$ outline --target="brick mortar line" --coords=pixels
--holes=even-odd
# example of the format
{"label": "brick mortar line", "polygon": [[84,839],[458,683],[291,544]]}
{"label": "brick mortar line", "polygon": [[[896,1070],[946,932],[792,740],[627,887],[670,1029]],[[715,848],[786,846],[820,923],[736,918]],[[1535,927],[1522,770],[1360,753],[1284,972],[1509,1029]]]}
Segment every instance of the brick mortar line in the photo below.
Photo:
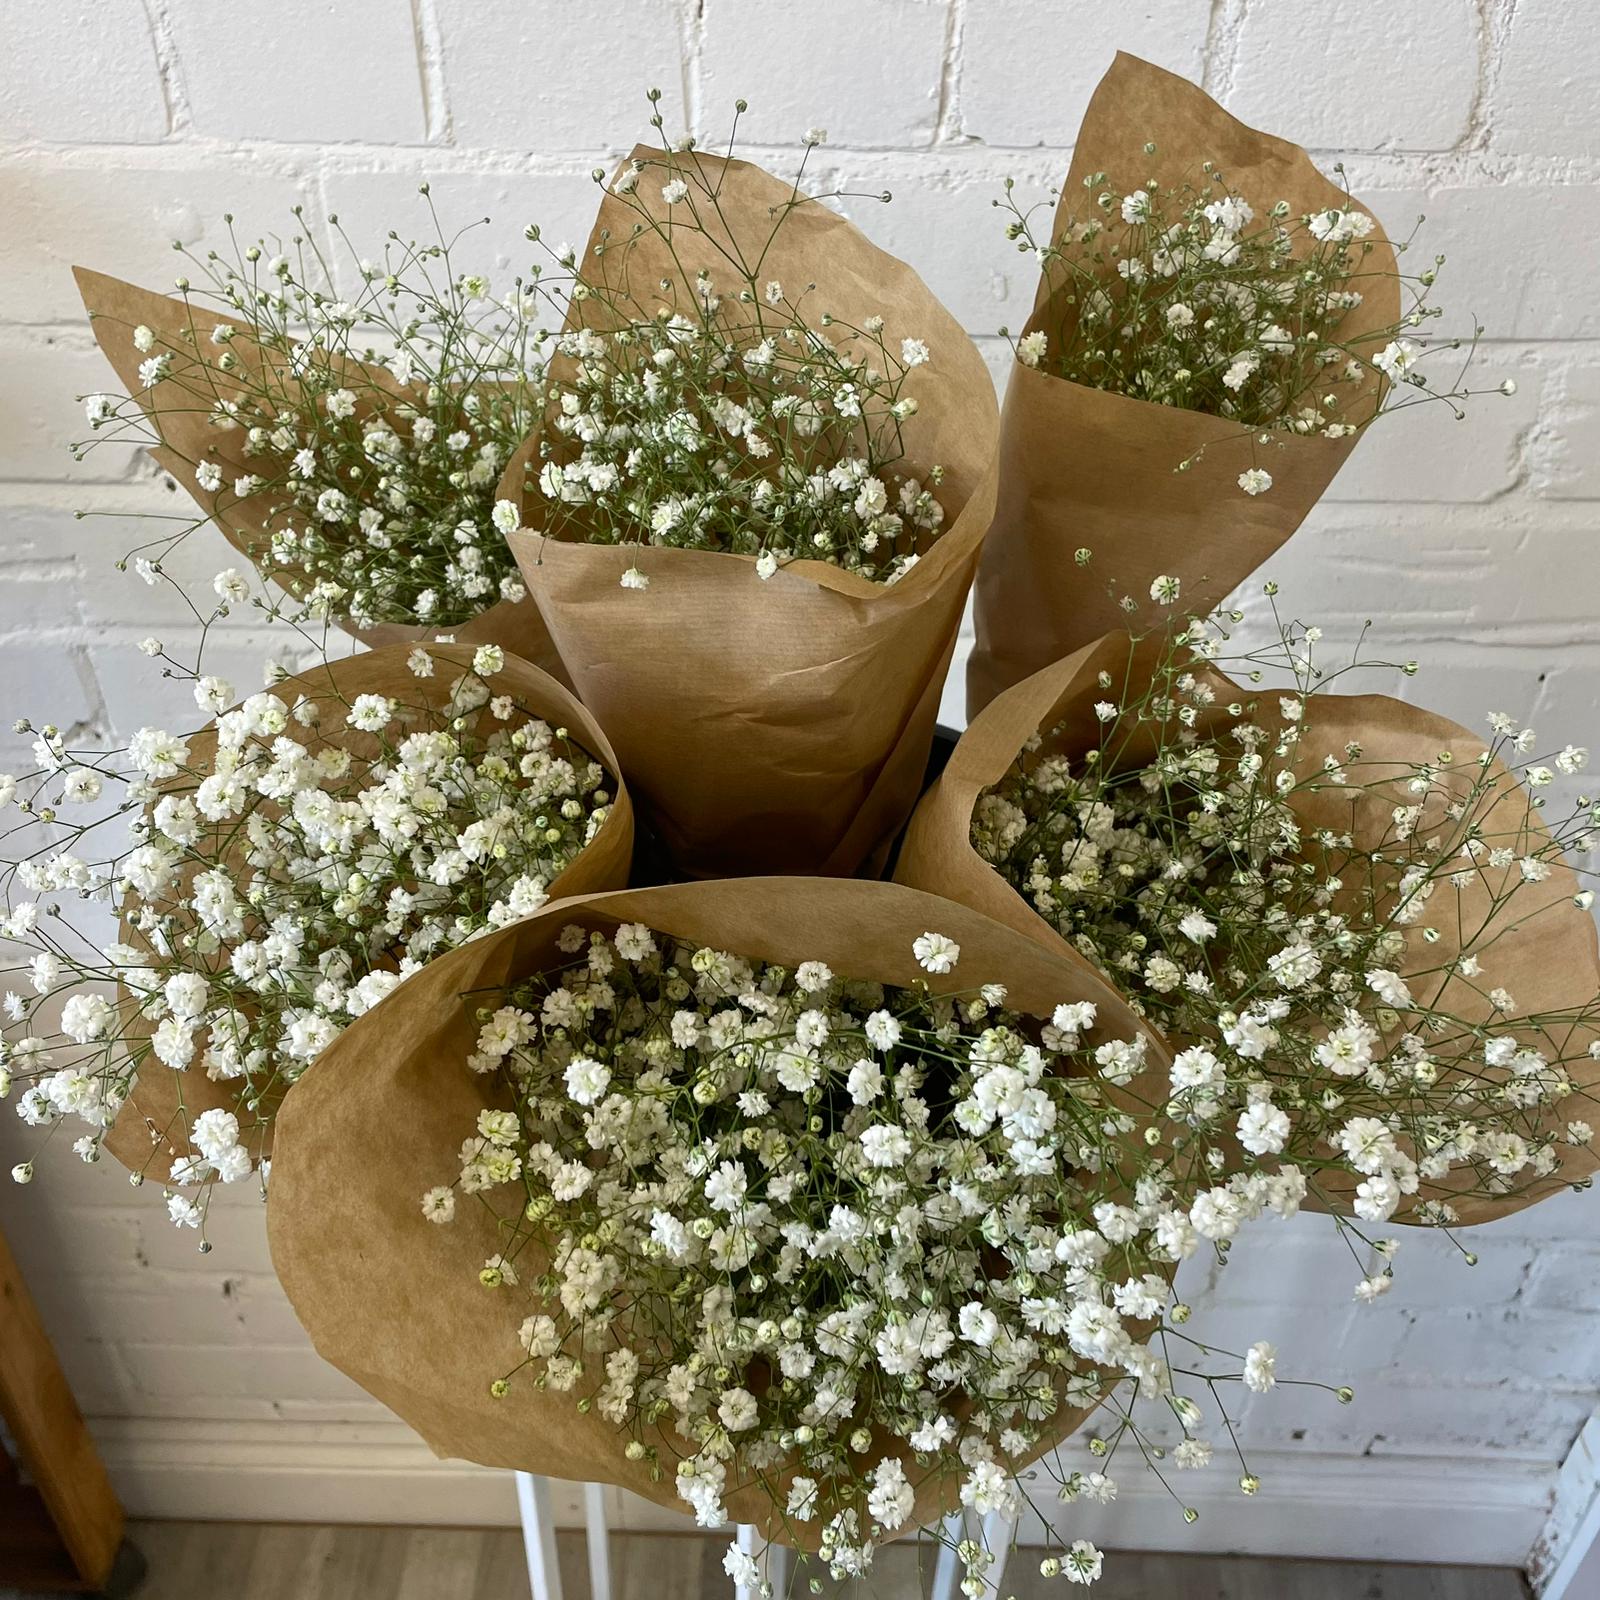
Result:
{"label": "brick mortar line", "polygon": [[[230,165],[270,164],[275,157],[291,165],[332,172],[411,171],[567,176],[582,175],[627,153],[632,140],[535,151],[509,146],[467,146],[418,143],[302,143],[265,139],[196,138],[152,141],[0,141],[0,165],[62,161],[65,166],[103,167],[106,163],[153,171],[193,165],[197,158],[221,158]],[[1600,183],[1600,156],[1569,156],[1557,152],[1405,149],[1351,146],[1307,148],[1318,164],[1357,160],[1373,163],[1372,176],[1396,167],[1434,187],[1459,187],[1475,179],[1485,188],[1504,188],[1515,182],[1578,188]],[[946,163],[957,169],[1021,161],[1049,162],[1063,174],[1073,146],[1052,144],[1002,145],[966,137],[920,145],[829,144],[825,151],[830,160],[908,161],[923,166]],[[758,162],[794,161],[802,148],[796,143],[740,143],[739,155]]]}

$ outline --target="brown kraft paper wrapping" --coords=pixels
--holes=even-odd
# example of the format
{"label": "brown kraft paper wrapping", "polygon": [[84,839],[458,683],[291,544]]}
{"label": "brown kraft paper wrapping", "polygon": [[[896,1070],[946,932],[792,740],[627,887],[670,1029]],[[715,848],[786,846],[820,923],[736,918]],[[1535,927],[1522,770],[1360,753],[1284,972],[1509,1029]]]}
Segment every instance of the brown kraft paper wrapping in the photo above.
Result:
{"label": "brown kraft paper wrapping", "polygon": [[[244,1080],[211,1080],[197,1064],[178,1072],[150,1054],[140,1063],[130,1094],[104,1140],[104,1148],[132,1172],[143,1172],[153,1165],[163,1179],[170,1161],[189,1153],[185,1130],[194,1117],[213,1107],[237,1112],[241,1122],[241,1141],[256,1154],[272,1153],[272,1123],[259,1120],[253,1125],[239,1102]],[[571,740],[607,769],[614,800],[598,834],[547,887],[552,898],[623,886],[629,875],[633,840],[632,807],[612,749],[598,723],[566,689],[529,664],[509,655],[492,681],[496,691],[513,695],[526,713],[568,730]],[[392,695],[404,705],[446,706],[452,681],[470,668],[474,649],[466,645],[427,647],[438,668],[432,678],[418,679],[407,666],[408,645],[393,645],[325,664],[273,687],[273,691],[291,705],[301,696],[326,704],[328,733],[311,744],[345,743],[358,753],[373,746],[372,737],[344,727],[337,709],[365,692]],[[190,737],[190,766],[207,768],[215,756],[215,724]],[[137,937],[124,925],[123,938],[133,944]]]}
{"label": "brown kraft paper wrapping", "polygon": [[[781,871],[849,875],[880,858],[915,803],[962,610],[991,513],[997,420],[991,379],[974,344],[910,268],[870,243],[850,222],[811,201],[791,211],[762,259],[761,273],[789,284],[817,284],[807,303],[851,325],[882,314],[886,341],[924,338],[933,358],[906,379],[920,412],[904,425],[907,470],[920,477],[935,463],[944,467],[945,527],[903,579],[885,587],[821,561],[794,561],[763,582],[749,556],[643,545],[591,545],[543,537],[536,440],[509,464],[499,493],[520,505],[526,532],[509,536],[512,548],[574,687],[610,732],[640,805],[686,877]],[[689,280],[701,265],[725,283],[726,261],[711,239],[679,229],[672,252],[650,231],[630,239],[636,218],[624,201],[606,192],[580,270],[619,298],[623,321],[655,314],[660,279]],[[747,163],[697,156],[704,169],[718,169],[725,249],[756,248],[772,229],[772,207],[790,204],[792,186]],[[623,590],[618,579],[632,565],[649,577],[648,591]],[[640,181],[637,195],[664,211],[659,182]],[[574,306],[593,326],[604,312],[592,298]],[[633,158],[662,160],[662,153],[640,147]],[[644,285],[630,302],[623,284]]]}
{"label": "brown kraft paper wrapping", "polygon": [[[182,485],[237,552],[254,566],[267,549],[276,524],[269,493],[238,500],[229,485],[255,467],[244,451],[244,431],[213,427],[208,415],[211,400],[232,398],[238,389],[207,358],[212,327],[229,324],[240,333],[226,348],[256,369],[282,366],[281,356],[263,350],[251,337],[248,325],[227,315],[80,267],[73,271],[97,340],[126,392],[137,400],[161,443],[148,451],[160,467]],[[466,622],[444,625],[385,623],[360,628],[347,618],[335,618],[341,630],[369,646],[425,642],[444,635],[468,644],[493,643],[567,682],[532,600],[517,603],[499,601]],[[132,344],[133,328],[142,324],[152,329],[160,347],[203,365],[175,373],[146,391],[137,374],[143,357]],[[385,369],[351,360],[348,367],[360,373],[360,381],[392,395],[397,402],[413,397],[413,390],[398,383]],[[224,469],[224,484],[215,492],[204,490],[195,477],[195,465],[209,459]]]}
{"label": "brown kraft paper wrapping", "polygon": [[[1185,609],[1204,616],[1290,537],[1325,490],[1361,436],[1332,439],[1274,431],[1269,445],[1235,421],[1084,387],[1013,361],[1001,423],[998,503],[975,586],[976,643],[967,672],[969,718],[1010,685],[1127,623],[1122,596],[1146,604],[1150,582],[1162,574],[1180,578]],[[1151,179],[1162,187],[1182,185],[1208,158],[1260,214],[1283,198],[1296,216],[1352,203],[1297,146],[1240,124],[1191,82],[1120,52],[1089,103],[1056,213],[1053,238],[1093,200],[1083,178],[1102,170],[1123,193]],[[1397,323],[1402,312],[1393,251],[1377,226],[1362,274],[1364,301],[1339,324],[1342,343]],[[1240,472],[1259,463],[1274,479],[1264,494],[1249,496],[1236,483]],[[1050,302],[1043,277],[1028,332],[1042,324]],[[1073,560],[1079,547],[1093,552],[1087,568]],[[1205,454],[1184,472],[1175,469],[1203,448]]]}
{"label": "brown kraft paper wrapping", "polygon": [[[1100,747],[1104,731],[1092,703],[1107,696],[1097,676],[1107,670],[1116,684],[1146,680],[1156,641],[1133,644],[1127,635],[1111,635],[1021,682],[992,701],[963,734],[948,765],[912,818],[898,862],[896,880],[961,901],[1061,951],[1071,947],[972,846],[972,814],[981,795],[1000,781],[1037,730],[1046,732],[1045,752],[1080,753]],[[1562,863],[1543,884],[1521,884],[1509,908],[1491,909],[1497,889],[1517,876],[1517,869],[1484,867],[1460,895],[1463,919],[1427,919],[1441,934],[1424,958],[1429,968],[1448,963],[1461,948],[1460,927],[1473,929],[1497,984],[1511,990],[1520,1016],[1588,1010],[1586,1021],[1546,1038],[1530,1025],[1495,1028],[1569,1057],[1600,1036],[1600,952],[1594,919],[1572,901],[1580,882]],[[1371,848],[1392,830],[1392,807],[1417,800],[1405,787],[1411,768],[1449,750],[1455,759],[1445,781],[1453,794],[1470,788],[1484,743],[1444,717],[1385,696],[1318,694],[1308,700],[1303,740],[1290,766],[1305,775],[1353,740],[1363,748],[1351,774],[1372,792],[1358,796],[1331,784],[1291,796],[1290,804],[1310,832],[1319,826],[1352,831],[1358,848]],[[1463,1195],[1451,1185],[1472,1181],[1468,1173],[1424,1185],[1405,1208],[1432,1197],[1448,1200],[1468,1225],[1494,1220],[1556,1193],[1600,1168],[1600,1156],[1592,1146],[1562,1146],[1558,1173],[1507,1196]],[[1521,789],[1496,762],[1504,786],[1479,814],[1486,835],[1520,834],[1532,848],[1549,837]],[[1593,1118],[1600,1081],[1600,1062],[1586,1057],[1566,1064],[1576,1092],[1544,1113],[1547,1127]],[[1434,979],[1417,996],[1473,1024],[1493,1022],[1488,1002],[1461,978]],[[1213,670],[1219,702],[1211,715],[1225,719],[1227,701],[1257,702],[1251,720],[1270,728],[1279,724],[1274,694],[1242,688]],[[1445,796],[1435,789],[1417,826],[1418,835],[1451,836]],[[1355,1185],[1335,1171],[1322,1184],[1336,1198]],[[1131,745],[1121,759],[1134,764],[1148,755]]]}
{"label": "brown kraft paper wrapping", "polygon": [[[569,958],[556,950],[560,928],[574,922],[609,932],[622,922],[639,922],[683,940],[792,966],[803,959],[823,959],[838,973],[905,987],[925,980],[935,992],[965,991],[985,981],[1004,982],[1013,1008],[1042,1017],[1064,1000],[1092,999],[1101,1007],[1093,1039],[1134,1036],[1141,1024],[1086,964],[949,901],[893,884],[808,878],[747,878],[593,895],[552,906],[428,965],[332,1044],[295,1086],[280,1114],[268,1216],[274,1267],[320,1354],[416,1428],[437,1454],[576,1480],[612,1482],[675,1510],[688,1510],[677,1496],[672,1464],[687,1448],[673,1433],[656,1435],[665,1473],[653,1482],[647,1465],[624,1458],[625,1432],[565,1396],[513,1381],[505,1398],[492,1398],[488,1386],[520,1358],[515,1331],[532,1306],[512,1291],[488,1293],[475,1281],[478,1264],[499,1249],[494,1220],[484,1208],[468,1208],[445,1228],[424,1219],[419,1202],[425,1188],[454,1178],[462,1139],[497,1093],[495,1078],[467,1070],[486,994]],[[790,1539],[821,1527],[787,1522],[761,1486],[729,1482],[728,1515]],[[912,1523],[930,1523],[953,1503],[959,1475],[925,1475],[908,1459],[908,1473],[920,1483]],[[948,976],[929,976],[913,960],[912,941],[929,930],[946,933],[962,945],[959,966]],[[1067,1436],[1088,1412],[1063,1406],[1035,1455]],[[1151,1056],[1164,1073],[1168,1058],[1156,1042]]]}

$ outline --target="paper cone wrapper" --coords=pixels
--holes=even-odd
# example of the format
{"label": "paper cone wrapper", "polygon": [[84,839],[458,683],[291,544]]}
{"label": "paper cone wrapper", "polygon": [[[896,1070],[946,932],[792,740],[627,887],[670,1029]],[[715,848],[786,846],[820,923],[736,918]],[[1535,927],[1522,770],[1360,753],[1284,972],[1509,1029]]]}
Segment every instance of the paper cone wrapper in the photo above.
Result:
{"label": "paper cone wrapper", "polygon": [[[140,1064],[131,1092],[104,1141],[104,1148],[131,1171],[166,1173],[172,1160],[191,1153],[185,1133],[195,1117],[212,1107],[232,1111],[240,1118],[241,1142],[256,1155],[272,1154],[274,1127],[270,1117],[252,1120],[241,1104],[242,1079],[211,1080],[200,1066],[196,1063],[178,1072],[149,1054]],[[530,664],[509,655],[491,683],[497,693],[513,695],[522,711],[561,729],[607,771],[614,799],[596,836],[547,887],[552,898],[626,885],[634,840],[631,803],[612,748],[598,723],[570,692]],[[344,725],[344,709],[361,693],[390,695],[404,707],[447,708],[451,684],[471,667],[473,648],[463,645],[427,647],[436,664],[433,677],[418,679],[407,664],[410,647],[401,643],[327,663],[273,687],[289,706],[303,697],[322,705],[323,719],[316,738],[300,735],[313,749],[328,743],[347,746],[360,758],[377,750],[374,738]],[[215,723],[190,738],[190,766],[209,771],[216,752]],[[196,780],[178,779],[163,787],[188,792]],[[125,924],[122,938],[137,945],[138,934]]]}
{"label": "paper cone wrapper", "polygon": [[[260,461],[245,454],[245,430],[216,428],[209,419],[213,403],[238,398],[239,384],[214,365],[211,329],[223,324],[237,330],[226,349],[252,370],[277,372],[276,389],[292,386],[282,356],[257,344],[247,323],[183,299],[168,297],[79,266],[74,274],[96,338],[126,392],[137,400],[160,442],[148,452],[160,467],[182,485],[241,557],[256,566],[269,549],[273,532],[290,518],[274,514],[274,497],[266,491],[240,501],[231,491],[234,481],[258,468]],[[342,630],[370,646],[431,641],[443,634],[467,644],[491,643],[566,681],[536,607],[528,602],[497,602],[466,622],[441,626],[390,623],[361,628],[346,618],[336,619]],[[142,323],[156,334],[156,349],[174,351],[173,372],[147,390],[138,378],[144,356],[132,343],[133,330]],[[350,359],[347,364],[363,395],[372,387],[400,402],[422,399],[416,387],[399,384],[386,369]],[[221,467],[224,481],[216,492],[201,487],[194,470],[206,460]],[[295,583],[296,573],[277,568],[273,581]]]}
{"label": "paper cone wrapper", "polygon": [[[1595,921],[1573,900],[1581,885],[1564,863],[1542,884],[1519,884],[1509,905],[1494,904],[1518,881],[1518,868],[1481,866],[1463,891],[1440,882],[1433,905],[1452,895],[1452,914],[1421,918],[1440,933],[1438,942],[1408,951],[1407,977],[1419,1002],[1564,1059],[1575,1093],[1539,1114],[1545,1129],[1559,1132],[1569,1120],[1597,1121],[1600,1063],[1582,1053],[1600,1034],[1600,958]],[[972,846],[970,824],[980,796],[1003,778],[1037,730],[1045,732],[1044,752],[1077,755],[1100,747],[1104,732],[1092,704],[1109,696],[1097,677],[1108,670],[1115,684],[1147,682],[1157,643],[1113,634],[998,695],[963,734],[944,772],[913,814],[897,865],[896,880],[960,901],[1060,952],[1072,948]],[[1307,701],[1304,738],[1289,765],[1303,780],[1354,740],[1363,752],[1350,766],[1352,785],[1299,789],[1289,800],[1309,839],[1317,828],[1352,832],[1357,849],[1373,850],[1393,834],[1393,807],[1417,803],[1406,783],[1415,767],[1449,752],[1453,759],[1442,784],[1428,796],[1416,834],[1449,840],[1461,827],[1446,815],[1451,797],[1465,797],[1480,772],[1481,739],[1443,717],[1386,696],[1315,694]],[[1399,1215],[1428,1199],[1446,1200],[1469,1226],[1507,1215],[1590,1176],[1600,1164],[1594,1145],[1562,1146],[1558,1173],[1502,1197],[1462,1192],[1474,1183],[1470,1172],[1424,1184]],[[1490,769],[1500,783],[1477,813],[1484,837],[1528,854],[1549,840],[1526,792],[1497,761]],[[1210,716],[1227,723],[1227,701],[1257,702],[1250,720],[1270,729],[1281,726],[1276,695],[1243,688],[1212,671],[1219,697]],[[1429,1039],[1430,1055],[1449,1071],[1480,1073],[1482,1041],[1467,1035],[1453,1041]],[[1511,991],[1519,1018],[1582,1014],[1583,1020],[1548,1028],[1502,1019],[1478,990],[1487,983]],[[1448,967],[1463,949],[1463,932],[1470,947],[1482,951],[1486,977],[1476,986],[1459,977],[1418,979],[1416,970]],[[1335,1170],[1318,1179],[1336,1208],[1343,1211],[1357,1180]],[[1118,765],[1139,765],[1153,754],[1133,743]],[[1173,1053],[1194,1040],[1170,1039]]]}
{"label": "paper cone wrapper", "polygon": [[[610,732],[640,805],[685,877],[780,872],[848,875],[880,860],[916,802],[941,692],[992,504],[992,469],[997,426],[992,383],[977,348],[911,269],[869,242],[853,225],[816,201],[790,211],[762,260],[761,273],[791,288],[814,283],[807,305],[856,326],[881,314],[889,347],[905,336],[925,339],[933,358],[905,381],[920,410],[904,427],[907,472],[920,477],[942,464],[945,525],[904,578],[887,587],[818,561],[796,561],[763,582],[750,556],[639,545],[590,545],[544,537],[535,440],[509,465],[499,493],[520,505],[527,532],[511,535],[512,549],[574,687]],[[754,259],[773,229],[774,209],[792,203],[792,187],[750,164],[696,157],[721,188],[710,238],[677,228],[672,250],[648,230],[631,237],[637,219],[625,201],[606,193],[580,270],[622,302],[621,321],[654,316],[662,278],[693,294],[693,275],[703,265],[726,288],[728,265],[718,246]],[[639,181],[638,196],[664,214],[657,168]],[[648,576],[648,591],[623,590],[618,581],[631,565]],[[592,299],[577,304],[592,326],[603,312]],[[634,159],[661,161],[663,153],[640,147]]]}
{"label": "paper cone wrapper", "polygon": [[[1270,445],[1234,420],[1090,389],[1014,361],[1002,416],[998,502],[975,586],[976,643],[968,667],[969,718],[1009,686],[1127,623],[1122,597],[1147,605],[1150,582],[1163,574],[1181,579],[1183,605],[1203,616],[1286,542],[1318,500],[1360,437],[1333,439],[1272,432]],[[1083,179],[1102,170],[1124,192],[1141,185],[1172,187],[1197,179],[1207,158],[1261,215],[1282,198],[1297,216],[1353,203],[1295,145],[1244,126],[1187,80],[1121,53],[1095,91],[1082,124],[1058,208],[1053,238],[1094,207]],[[1339,324],[1342,344],[1398,323],[1401,310],[1394,252],[1376,226],[1357,286],[1365,297]],[[1253,497],[1238,487],[1239,473],[1258,465],[1271,472],[1272,488]],[[1048,280],[1042,280],[1028,330],[1054,327]],[[1357,406],[1364,421],[1380,392],[1376,376]],[[1089,566],[1079,568],[1073,554],[1082,547],[1093,552]],[[1204,450],[1188,471],[1176,468]]]}
{"label": "paper cone wrapper", "polygon": [[[268,1213],[272,1259],[291,1301],[321,1354],[413,1426],[438,1454],[573,1480],[614,1483],[679,1511],[673,1464],[688,1448],[674,1432],[654,1437],[665,1469],[659,1480],[623,1455],[627,1435],[595,1413],[579,1414],[576,1399],[513,1380],[505,1398],[493,1399],[488,1385],[521,1358],[515,1332],[534,1304],[514,1291],[487,1292],[475,1281],[479,1263],[499,1250],[495,1221],[485,1208],[466,1208],[449,1227],[425,1221],[419,1203],[423,1191],[456,1175],[461,1142],[482,1108],[499,1105],[495,1078],[467,1070],[486,994],[571,960],[556,949],[560,929],[573,922],[609,933],[621,922],[638,922],[684,941],[787,965],[818,958],[840,975],[949,992],[1002,981],[1014,1009],[1044,1018],[1062,1001],[1092,998],[1101,1008],[1095,1037],[1134,1037],[1141,1024],[1083,965],[968,908],[893,884],[808,878],[748,878],[599,894],[553,906],[428,965],[330,1046],[295,1087],[281,1110]],[[764,1488],[729,1477],[728,1515],[787,1541],[821,1529],[783,1519]],[[927,930],[943,931],[962,945],[959,969],[944,978],[923,973],[912,956],[912,941]],[[914,1523],[931,1522],[952,1504],[959,1474],[929,1475],[908,1459],[906,1469],[918,1486]],[[1063,1406],[1036,1455],[1066,1436],[1087,1413]],[[1151,1054],[1165,1072],[1167,1057],[1152,1043]]]}

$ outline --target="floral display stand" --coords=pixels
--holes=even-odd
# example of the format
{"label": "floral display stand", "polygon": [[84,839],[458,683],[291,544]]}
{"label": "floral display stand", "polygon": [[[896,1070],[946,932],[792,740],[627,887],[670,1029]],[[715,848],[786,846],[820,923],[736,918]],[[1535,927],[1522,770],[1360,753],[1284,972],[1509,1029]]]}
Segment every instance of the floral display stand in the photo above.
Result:
{"label": "floral display stand", "polygon": [[[556,1551],[551,1488],[549,1479],[518,1471],[515,1475],[532,1600],[563,1600],[564,1594]],[[588,1552],[591,1600],[612,1600],[607,1518],[602,1484],[584,1485],[585,1528]],[[755,1527],[746,1523],[737,1529],[738,1546],[756,1561],[774,1594],[787,1594],[792,1555],[785,1547],[764,1541]],[[954,1546],[968,1534],[961,1514],[953,1514],[943,1524],[946,1541],[939,1548],[929,1600],[955,1600],[961,1571]],[[982,1530],[983,1543],[989,1550],[1006,1551],[1009,1531],[992,1515]],[[1003,1557],[988,1569],[982,1600],[996,1600],[1005,1570]],[[755,1600],[755,1590],[735,1584],[735,1600]]]}

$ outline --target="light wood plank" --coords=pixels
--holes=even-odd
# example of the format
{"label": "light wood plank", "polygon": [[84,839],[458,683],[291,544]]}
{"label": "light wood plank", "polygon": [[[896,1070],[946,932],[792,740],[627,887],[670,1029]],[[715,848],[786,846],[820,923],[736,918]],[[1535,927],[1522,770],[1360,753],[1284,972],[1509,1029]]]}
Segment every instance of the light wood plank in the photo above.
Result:
{"label": "light wood plank", "polygon": [[[226,1595],[228,1600],[526,1600],[527,1582],[520,1535],[516,1531],[159,1523],[131,1525],[130,1534],[150,1559],[150,1577],[138,1600],[194,1600],[197,1595]],[[1461,1600],[1528,1600],[1521,1576],[1509,1570],[1261,1560],[1234,1557],[1155,1555],[1114,1552],[1108,1554],[1104,1579],[1089,1592],[1095,1600]],[[732,1586],[720,1568],[727,1539],[695,1535],[612,1533],[613,1600],[727,1600]],[[881,1551],[869,1590],[822,1582],[822,1595],[883,1600],[921,1600],[932,1572],[934,1545],[898,1543]],[[1020,1549],[1012,1554],[1003,1593],[1019,1600],[1063,1600],[1063,1580],[1039,1577],[1036,1550]],[[556,1536],[568,1600],[591,1600],[584,1534],[565,1530]],[[815,1567],[802,1568],[788,1591],[792,1600],[808,1600]]]}

